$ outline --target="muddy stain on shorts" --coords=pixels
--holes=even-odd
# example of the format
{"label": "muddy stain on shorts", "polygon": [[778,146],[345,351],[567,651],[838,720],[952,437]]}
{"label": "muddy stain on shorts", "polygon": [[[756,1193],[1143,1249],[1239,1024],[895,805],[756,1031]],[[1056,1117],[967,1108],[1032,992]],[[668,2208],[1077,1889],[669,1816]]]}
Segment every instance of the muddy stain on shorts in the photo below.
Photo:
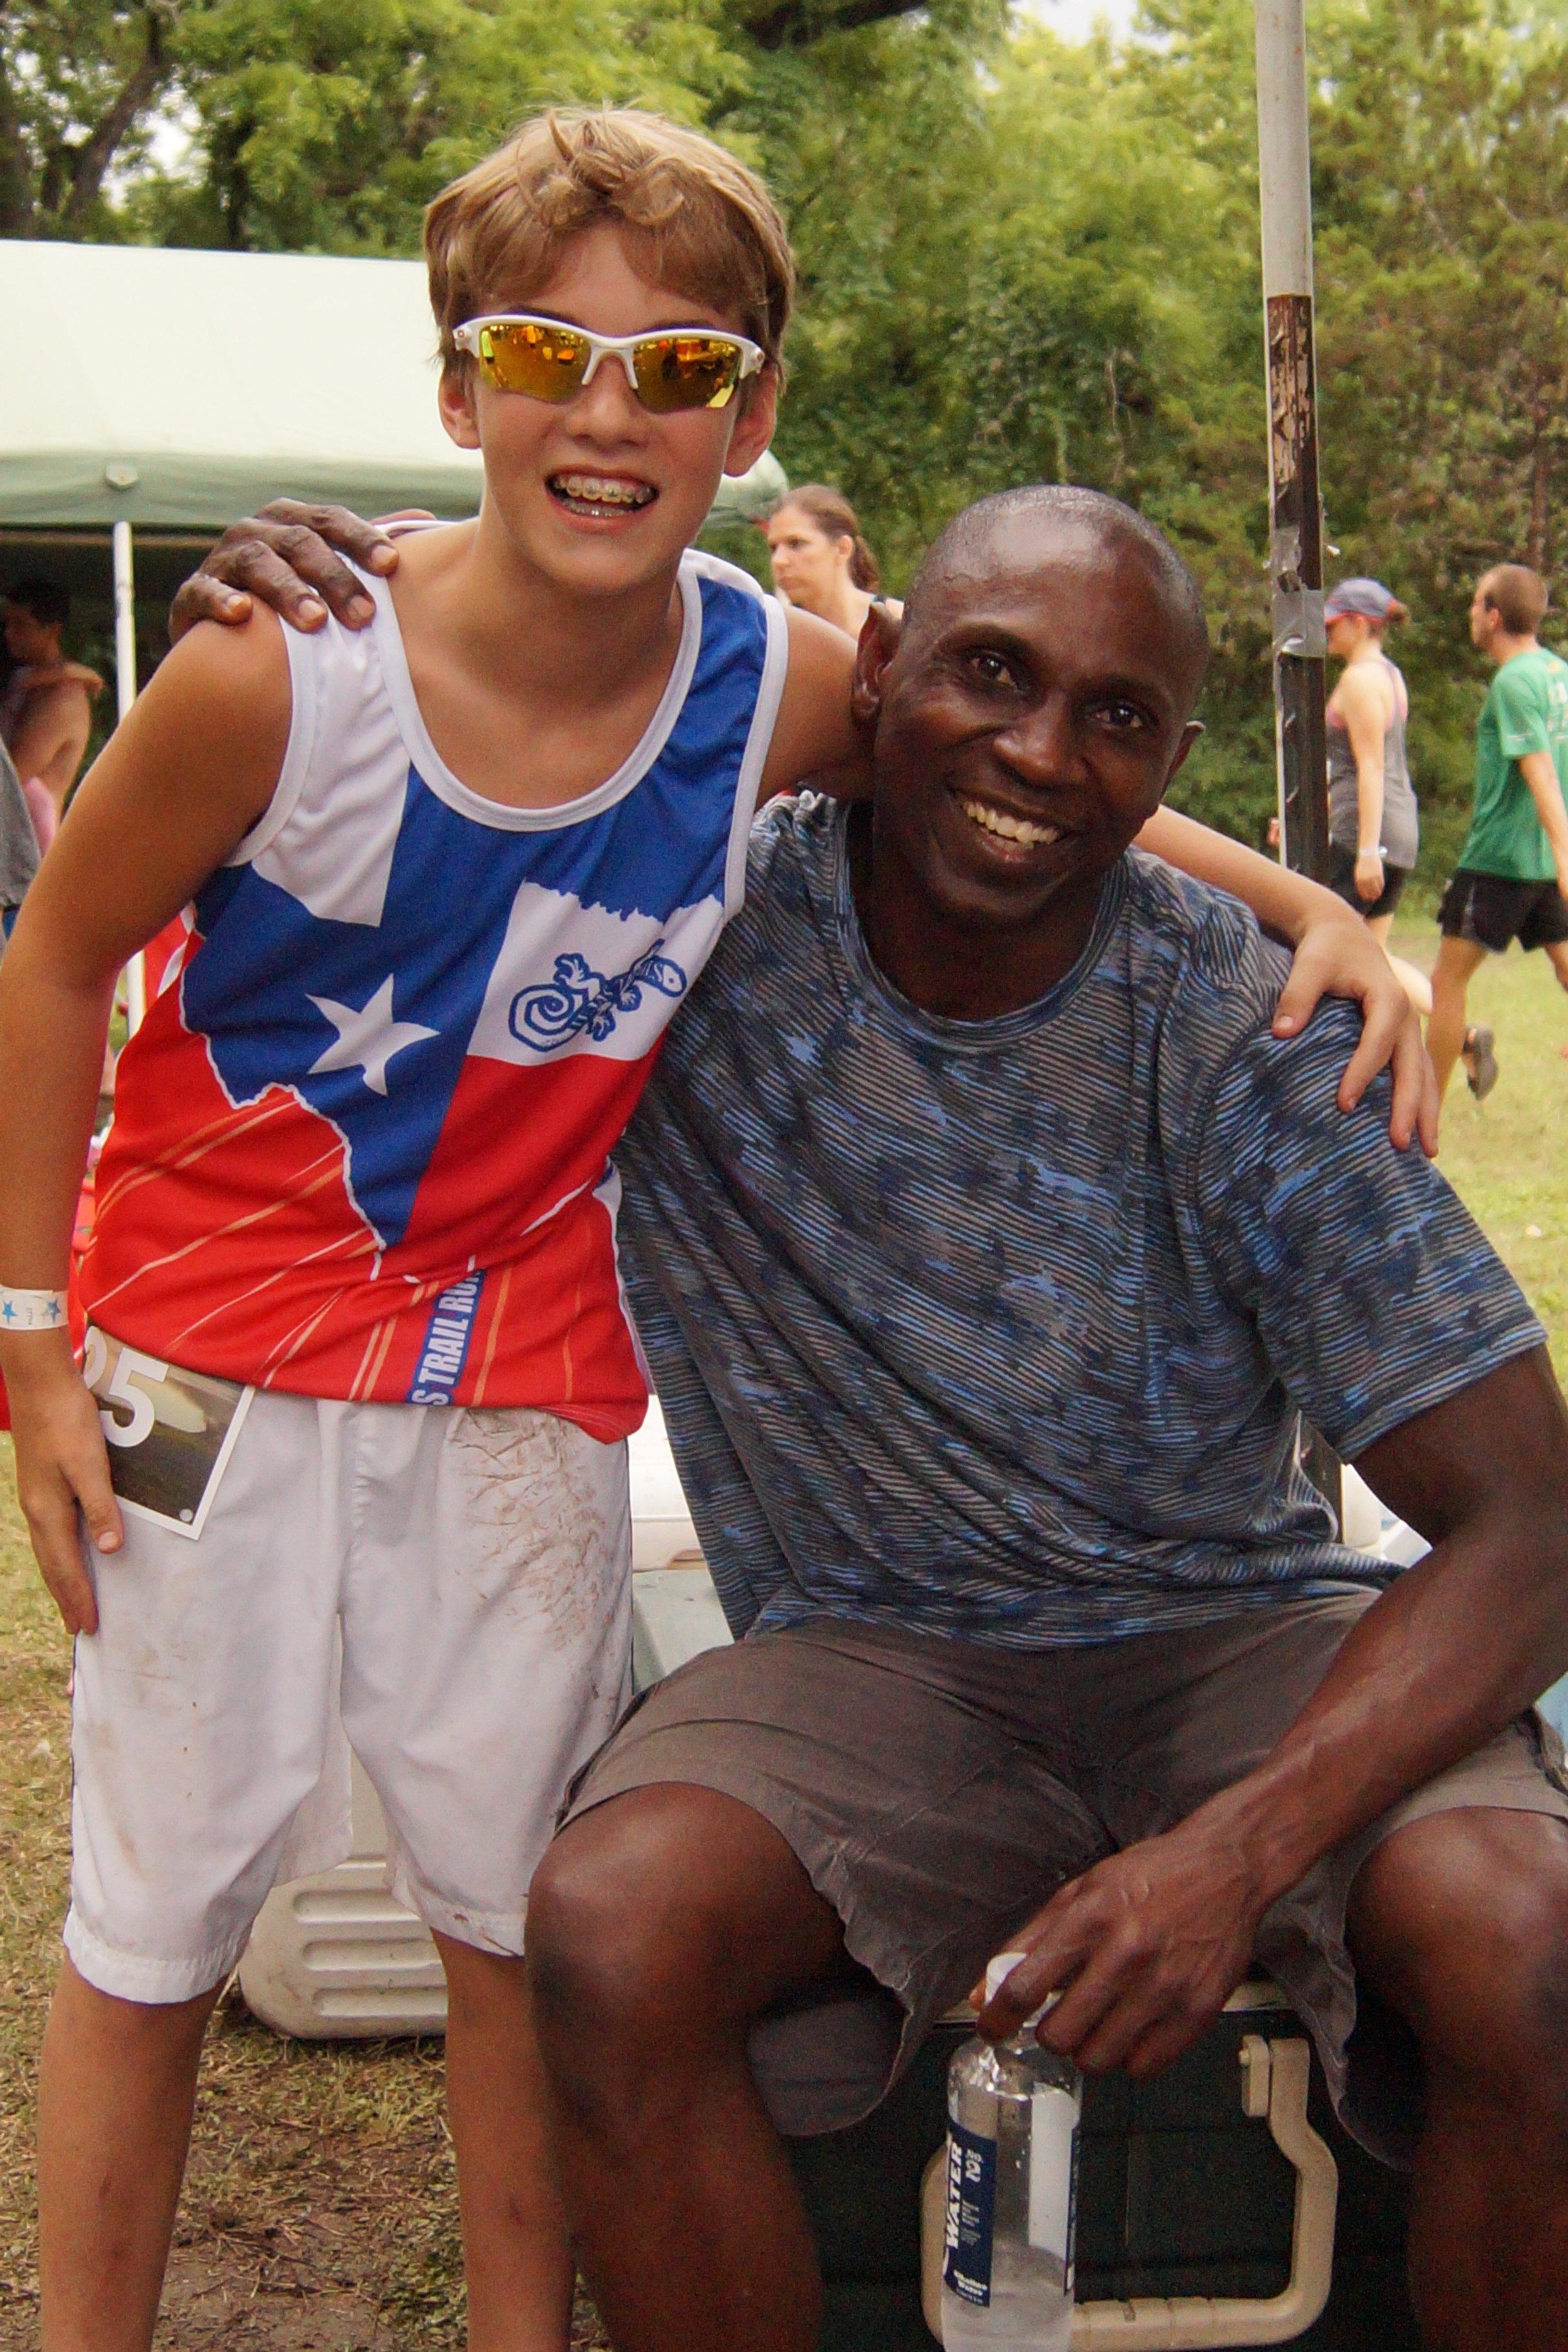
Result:
{"label": "muddy stain on shorts", "polygon": [[574,1424],[543,1412],[464,1408],[455,1411],[447,1442],[467,1486],[477,1549],[457,1570],[489,1602],[504,1603],[510,1614],[544,1618],[555,1646],[574,1649],[605,1618],[625,1570],[612,1538],[617,1508],[613,1484],[584,1449],[605,1452]]}

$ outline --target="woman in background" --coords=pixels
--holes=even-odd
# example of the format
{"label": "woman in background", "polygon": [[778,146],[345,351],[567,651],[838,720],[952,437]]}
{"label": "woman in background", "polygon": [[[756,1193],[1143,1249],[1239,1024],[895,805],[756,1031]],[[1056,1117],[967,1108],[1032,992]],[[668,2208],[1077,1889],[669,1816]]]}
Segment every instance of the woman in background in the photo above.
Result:
{"label": "woman in background", "polygon": [[[1405,743],[1410,703],[1404,676],[1384,650],[1384,633],[1390,625],[1407,617],[1406,610],[1382,583],[1360,576],[1340,583],[1324,604],[1329,652],[1345,665],[1326,709],[1331,865],[1327,885],[1364,918],[1386,953],[1394,914],[1418,851],[1419,823]],[[1418,1013],[1431,1012],[1430,984],[1416,968],[1392,955],[1391,961]]]}
{"label": "woman in background", "polygon": [[[858,639],[871,603],[879,600],[880,575],[877,561],[861,530],[855,510],[840,492],[826,486],[809,483],[792,490],[763,527],[769,544],[773,587],[783,602],[816,615]],[[897,614],[900,606],[890,603],[889,608]]]}

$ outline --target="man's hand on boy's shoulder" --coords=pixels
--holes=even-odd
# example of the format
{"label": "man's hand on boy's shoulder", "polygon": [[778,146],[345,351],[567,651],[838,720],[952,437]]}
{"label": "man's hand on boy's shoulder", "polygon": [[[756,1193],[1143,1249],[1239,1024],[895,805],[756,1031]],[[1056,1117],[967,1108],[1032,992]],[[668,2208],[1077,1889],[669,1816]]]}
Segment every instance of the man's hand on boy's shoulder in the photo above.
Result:
{"label": "man's hand on boy's shoulder", "polygon": [[[230,526],[176,595],[170,614],[171,637],[176,642],[202,619],[232,625],[248,619],[256,601],[272,608],[291,626],[308,633],[321,625],[329,610],[349,628],[366,625],[374,610],[359,580],[340,557],[383,575],[395,569],[398,550],[381,524],[415,518],[415,509],[370,523],[340,506],[318,506],[284,499]],[[806,782],[840,799],[863,798],[868,788],[868,749],[852,717],[850,696],[856,656],[855,641],[816,616],[788,607],[789,664],[781,704],[759,794],[760,801]],[[897,621],[885,615],[881,625],[896,629]]]}
{"label": "man's hand on boy's shoulder", "polygon": [[197,571],[182,583],[172,604],[169,623],[171,640],[176,642],[204,618],[232,625],[249,618],[254,597],[275,609],[289,625],[309,633],[322,625],[328,611],[351,629],[367,625],[375,609],[358,578],[339,557],[343,554],[363,569],[385,575],[396,568],[397,550],[382,523],[425,518],[425,510],[410,509],[371,522],[341,507],[279,499],[265,506],[258,516],[237,520],[224,532]]}

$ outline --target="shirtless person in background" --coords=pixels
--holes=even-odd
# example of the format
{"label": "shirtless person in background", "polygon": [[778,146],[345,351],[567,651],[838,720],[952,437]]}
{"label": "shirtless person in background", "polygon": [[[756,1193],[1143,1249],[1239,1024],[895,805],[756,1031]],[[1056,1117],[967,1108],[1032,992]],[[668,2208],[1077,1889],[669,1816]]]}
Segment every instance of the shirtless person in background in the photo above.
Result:
{"label": "shirtless person in background", "polygon": [[92,702],[102,690],[103,679],[92,670],[64,656],[61,639],[69,611],[69,594],[52,581],[30,578],[15,583],[6,595],[4,623],[5,650],[16,667],[0,696],[0,739],[16,766],[43,851],[53,838],[89,741]]}

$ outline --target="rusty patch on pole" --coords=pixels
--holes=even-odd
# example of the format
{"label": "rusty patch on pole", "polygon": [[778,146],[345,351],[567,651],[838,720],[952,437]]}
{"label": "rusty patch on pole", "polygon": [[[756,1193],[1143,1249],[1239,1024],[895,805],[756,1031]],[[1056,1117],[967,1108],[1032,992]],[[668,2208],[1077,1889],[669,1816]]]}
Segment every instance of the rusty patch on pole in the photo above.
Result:
{"label": "rusty patch on pole", "polygon": [[1271,528],[1270,541],[1271,630],[1276,663],[1285,844],[1289,865],[1322,879],[1328,869],[1322,552],[1312,303],[1308,294],[1270,297],[1267,304]]}

